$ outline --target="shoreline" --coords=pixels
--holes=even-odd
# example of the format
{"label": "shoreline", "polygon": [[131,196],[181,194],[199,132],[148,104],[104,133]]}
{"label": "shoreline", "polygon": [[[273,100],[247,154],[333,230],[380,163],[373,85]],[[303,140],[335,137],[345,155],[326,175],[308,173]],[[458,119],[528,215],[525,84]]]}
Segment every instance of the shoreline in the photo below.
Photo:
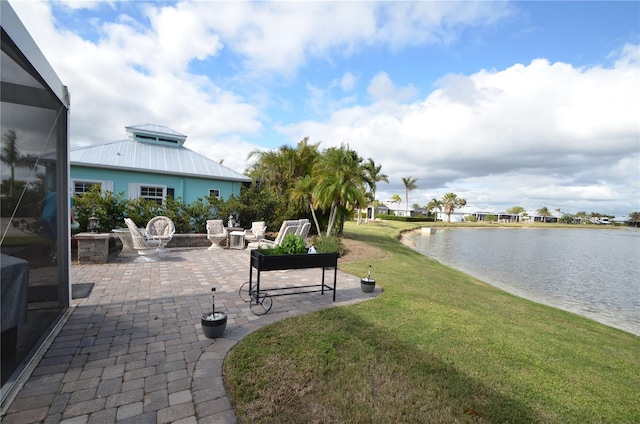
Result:
{"label": "shoreline", "polygon": [[[485,276],[474,275],[466,270],[460,268],[443,262],[418,250],[415,242],[409,241],[409,236],[421,235],[421,231],[422,227],[407,230],[400,232],[399,241],[416,252],[443,265],[477,279],[497,289],[526,300],[574,314],[590,320],[628,333],[636,336],[640,336],[640,326],[635,326],[634,323],[627,320],[612,322],[608,320],[606,316],[601,317],[598,319],[592,316],[584,315],[584,312],[569,309],[556,303],[544,301],[538,298],[547,296],[544,292],[533,296],[528,296],[525,291],[516,287],[506,288],[503,286],[498,285],[485,275]],[[552,296],[549,298],[553,300],[559,300],[562,304],[562,298],[558,299]],[[452,228],[456,229],[465,227],[452,226],[447,228]],[[477,229],[491,228],[489,227],[473,227]],[[622,227],[632,229],[634,227]],[[441,227],[437,229],[448,229]]]}

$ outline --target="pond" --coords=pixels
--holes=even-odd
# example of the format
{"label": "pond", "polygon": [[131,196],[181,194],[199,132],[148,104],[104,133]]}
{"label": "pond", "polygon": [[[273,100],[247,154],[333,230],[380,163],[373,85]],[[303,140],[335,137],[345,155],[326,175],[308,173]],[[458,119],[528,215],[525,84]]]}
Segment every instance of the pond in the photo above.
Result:
{"label": "pond", "polygon": [[640,231],[636,229],[588,229],[584,228],[568,229],[452,228],[438,229],[433,234],[411,233],[404,238],[416,251],[518,296],[575,313],[640,336]]}

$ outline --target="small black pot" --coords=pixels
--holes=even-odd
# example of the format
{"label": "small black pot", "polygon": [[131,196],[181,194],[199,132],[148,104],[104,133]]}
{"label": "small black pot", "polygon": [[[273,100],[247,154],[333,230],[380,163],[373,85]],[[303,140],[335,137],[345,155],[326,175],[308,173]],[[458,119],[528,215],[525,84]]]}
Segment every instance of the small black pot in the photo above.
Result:
{"label": "small black pot", "polygon": [[361,281],[361,287],[362,291],[366,293],[370,293],[374,291],[375,285],[375,279],[367,278],[362,278]]}
{"label": "small black pot", "polygon": [[222,337],[226,328],[227,320],[227,315],[223,312],[215,312],[215,319],[211,320],[206,318],[211,316],[211,312],[202,315],[201,322],[203,332],[206,337],[212,339]]}

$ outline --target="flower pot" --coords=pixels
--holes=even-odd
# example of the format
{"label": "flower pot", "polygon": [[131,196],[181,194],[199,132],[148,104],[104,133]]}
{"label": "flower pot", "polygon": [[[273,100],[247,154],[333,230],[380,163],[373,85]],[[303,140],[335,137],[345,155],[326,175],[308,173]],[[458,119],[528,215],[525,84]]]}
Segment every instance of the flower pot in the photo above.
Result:
{"label": "flower pot", "polygon": [[227,320],[227,315],[223,312],[215,312],[215,314],[210,313],[203,314],[201,320],[202,329],[205,337],[212,339],[222,337],[226,328]]}
{"label": "flower pot", "polygon": [[367,278],[362,278],[361,281],[361,287],[362,291],[366,293],[370,293],[374,291],[375,285],[375,279]]}

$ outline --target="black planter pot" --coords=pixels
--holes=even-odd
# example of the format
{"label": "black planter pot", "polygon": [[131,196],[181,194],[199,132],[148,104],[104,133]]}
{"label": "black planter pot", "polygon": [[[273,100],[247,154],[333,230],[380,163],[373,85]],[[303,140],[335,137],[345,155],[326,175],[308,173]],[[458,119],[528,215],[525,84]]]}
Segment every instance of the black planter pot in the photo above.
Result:
{"label": "black planter pot", "polygon": [[215,312],[215,316],[213,320],[206,319],[211,316],[211,312],[208,313],[202,315],[201,321],[202,329],[205,337],[212,339],[222,337],[226,328],[227,321],[227,317],[226,313],[222,312]]}
{"label": "black planter pot", "polygon": [[367,278],[362,278],[361,281],[361,287],[362,291],[366,293],[370,293],[374,291],[375,285],[375,279]]}

